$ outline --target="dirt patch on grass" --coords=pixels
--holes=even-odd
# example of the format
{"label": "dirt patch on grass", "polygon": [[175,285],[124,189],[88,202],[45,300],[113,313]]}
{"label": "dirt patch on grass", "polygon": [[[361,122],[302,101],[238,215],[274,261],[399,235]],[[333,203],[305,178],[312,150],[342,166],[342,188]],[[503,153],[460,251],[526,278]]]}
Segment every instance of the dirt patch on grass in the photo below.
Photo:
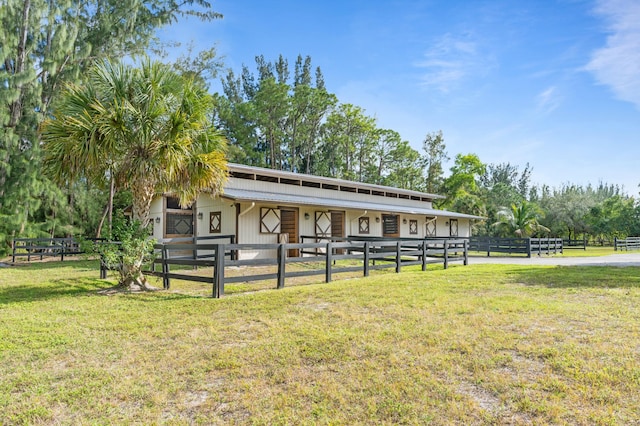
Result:
{"label": "dirt patch on grass", "polygon": [[492,393],[475,384],[467,382],[463,382],[457,387],[457,392],[471,399],[480,407],[484,410],[494,413],[499,410],[501,403],[500,399]]}

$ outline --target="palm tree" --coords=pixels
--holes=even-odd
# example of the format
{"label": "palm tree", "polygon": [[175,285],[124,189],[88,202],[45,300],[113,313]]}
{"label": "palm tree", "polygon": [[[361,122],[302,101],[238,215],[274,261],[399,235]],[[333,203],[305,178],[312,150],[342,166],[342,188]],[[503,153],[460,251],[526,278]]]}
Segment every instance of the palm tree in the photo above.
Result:
{"label": "palm tree", "polygon": [[506,234],[515,235],[519,237],[524,237],[529,236],[538,231],[549,232],[549,229],[538,223],[538,219],[542,218],[542,213],[538,207],[534,204],[523,200],[519,205],[512,204],[510,208],[503,207],[497,212],[498,221],[492,225],[501,230]]}
{"label": "palm tree", "polygon": [[[148,224],[151,202],[155,195],[162,192],[172,192],[178,196],[182,206],[191,205],[199,192],[207,191],[215,195],[220,193],[227,176],[227,169],[225,157],[226,139],[211,124],[212,98],[201,85],[176,73],[167,65],[147,60],[139,68],[119,63],[104,62],[90,70],[87,85],[67,85],[55,110],[55,115],[43,123],[42,134],[45,150],[44,169],[57,181],[63,183],[82,178],[101,183],[113,178],[116,189],[129,189],[133,196],[132,216],[143,228]],[[146,281],[138,269],[138,275],[132,280],[146,288]]]}

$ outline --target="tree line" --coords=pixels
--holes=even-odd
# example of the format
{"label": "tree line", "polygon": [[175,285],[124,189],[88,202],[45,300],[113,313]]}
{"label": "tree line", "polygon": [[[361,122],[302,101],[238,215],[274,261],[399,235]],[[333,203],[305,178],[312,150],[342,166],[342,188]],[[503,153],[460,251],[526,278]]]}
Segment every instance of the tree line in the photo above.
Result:
{"label": "tree line", "polygon": [[[357,105],[342,103],[327,89],[321,69],[313,66],[310,57],[298,56],[292,64],[282,56],[271,62],[258,55],[252,67],[246,65],[237,73],[229,69],[221,78],[221,93],[214,93],[209,108],[210,121],[228,140],[226,157],[231,162],[398,187],[447,195],[436,207],[487,217],[474,225],[478,234],[514,233],[513,227],[503,227],[505,208],[534,218],[541,227],[526,232],[547,232],[553,235],[575,237],[586,234],[604,237],[640,235],[639,203],[614,185],[583,186],[567,184],[555,189],[531,183],[531,166],[522,169],[510,164],[485,164],[474,154],[457,154],[448,172],[444,169],[449,160],[442,131],[427,132],[418,151],[395,130],[379,128],[377,121]],[[9,0],[0,4],[0,19],[3,29],[0,38],[0,175],[0,254],[6,253],[15,237],[94,236],[104,234],[112,207],[122,209],[139,201],[125,185],[115,192],[116,166],[94,159],[97,176],[77,175],[55,176],[55,163],[44,164],[43,143],[41,123],[64,113],[60,95],[69,87],[86,87],[96,65],[126,57],[139,59],[156,47],[155,31],[187,15],[207,20],[221,18],[206,0],[175,2],[171,0],[92,0],[80,3],[69,0]],[[176,73],[197,83],[193,90],[205,89],[208,78],[223,70],[213,48],[194,56],[188,53],[170,66]],[[120,156],[117,161],[133,160],[130,156]]]}
{"label": "tree line", "polygon": [[216,95],[216,117],[218,125],[226,134],[230,145],[229,160],[238,163],[397,187],[445,195],[446,199],[435,203],[436,207],[486,217],[484,221],[476,222],[474,232],[481,235],[545,235],[575,239],[588,236],[600,240],[611,240],[617,236],[640,235],[640,206],[634,197],[626,195],[621,187],[604,183],[585,186],[567,183],[557,188],[535,184],[531,179],[532,167],[527,163],[523,169],[510,163],[486,164],[474,153],[456,155],[448,174],[443,167],[449,160],[442,131],[426,133],[419,152],[395,130],[378,128],[375,118],[367,115],[365,110],[355,105],[340,103],[335,95],[327,92],[320,67],[312,68],[310,57],[298,56],[291,76],[288,60],[280,56],[275,62],[267,62],[263,56],[257,56],[254,71],[244,65],[240,76],[229,70],[222,81],[223,93]]}

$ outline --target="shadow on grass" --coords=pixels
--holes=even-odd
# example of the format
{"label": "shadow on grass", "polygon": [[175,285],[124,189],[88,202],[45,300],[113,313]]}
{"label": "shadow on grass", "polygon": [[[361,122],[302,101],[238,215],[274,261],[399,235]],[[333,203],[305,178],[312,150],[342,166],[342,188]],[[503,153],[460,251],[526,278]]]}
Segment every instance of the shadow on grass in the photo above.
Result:
{"label": "shadow on grass", "polygon": [[583,266],[557,266],[550,268],[541,268],[537,267],[529,268],[518,268],[508,272],[515,281],[526,285],[537,286],[543,286],[551,288],[640,288],[640,268],[636,267]]}
{"label": "shadow on grass", "polygon": [[[158,302],[187,299],[202,299],[204,296],[191,295],[173,292],[168,292],[161,289],[157,291],[143,292],[137,292],[117,291],[111,294],[108,290],[114,288],[113,283],[98,279],[88,278],[79,278],[75,279],[61,279],[48,282],[44,285],[25,285],[13,286],[6,288],[0,288],[0,305],[6,305],[14,303],[42,301],[68,297],[87,296],[94,296],[109,297],[113,295],[129,297],[131,301],[142,302]],[[101,294],[102,291],[107,291],[105,294]]]}
{"label": "shadow on grass", "polygon": [[33,301],[47,300],[64,297],[93,294],[99,290],[104,289],[107,283],[99,279],[87,278],[78,278],[76,279],[63,279],[50,281],[42,285],[37,284],[31,285],[22,285],[12,286],[5,288],[0,288],[0,304],[6,304]]}
{"label": "shadow on grass", "polygon": [[30,270],[36,271],[67,268],[73,267],[73,268],[93,270],[99,272],[99,260],[95,259],[84,259],[76,260],[72,259],[63,261],[55,260],[41,261],[23,262],[19,261],[8,267],[9,269]]}

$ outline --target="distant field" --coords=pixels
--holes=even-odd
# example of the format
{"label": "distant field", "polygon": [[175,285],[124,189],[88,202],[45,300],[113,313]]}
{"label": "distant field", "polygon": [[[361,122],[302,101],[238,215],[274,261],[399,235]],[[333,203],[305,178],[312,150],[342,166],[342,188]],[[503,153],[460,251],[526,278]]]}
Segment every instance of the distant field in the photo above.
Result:
{"label": "distant field", "polygon": [[218,300],[206,297],[208,286],[177,281],[171,290],[144,294],[99,295],[113,283],[99,280],[96,261],[38,264],[0,269],[0,424],[386,424],[638,424],[640,417],[640,273],[638,268],[579,267],[542,267],[499,265],[454,266],[447,270],[435,267],[424,273],[410,268],[401,274],[388,273],[321,284],[290,286],[284,289],[232,294],[250,287],[228,287],[230,295]]}

